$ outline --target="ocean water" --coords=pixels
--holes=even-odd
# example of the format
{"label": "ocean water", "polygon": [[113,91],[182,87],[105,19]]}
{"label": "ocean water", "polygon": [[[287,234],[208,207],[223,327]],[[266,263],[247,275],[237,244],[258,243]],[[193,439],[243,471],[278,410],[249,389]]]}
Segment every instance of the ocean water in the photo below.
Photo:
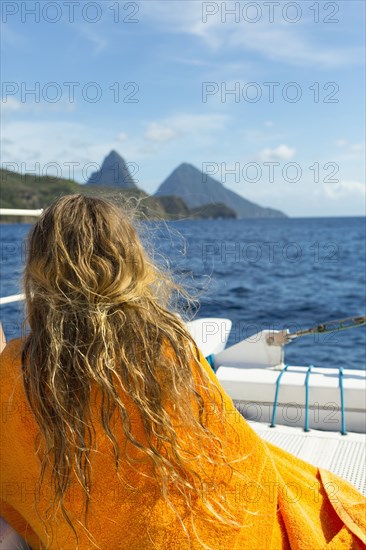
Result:
{"label": "ocean water", "polygon": [[[351,316],[365,315],[366,303],[366,226],[364,218],[305,218],[299,219],[232,220],[197,220],[160,223],[150,222],[139,229],[147,247],[154,250],[154,259],[171,270],[177,279],[198,296],[200,305],[196,312],[197,317],[228,317],[233,323],[229,346],[264,329],[288,329],[292,332],[325,322]],[[362,327],[341,332],[300,338],[286,347],[286,361],[291,364],[364,369],[366,354],[366,328]],[[1,277],[0,296],[6,296],[20,292],[20,280],[25,253],[24,239],[30,226],[19,224],[2,224],[0,228],[1,258]],[[0,315],[7,338],[20,336],[23,317],[23,304],[12,304],[0,307]]]}

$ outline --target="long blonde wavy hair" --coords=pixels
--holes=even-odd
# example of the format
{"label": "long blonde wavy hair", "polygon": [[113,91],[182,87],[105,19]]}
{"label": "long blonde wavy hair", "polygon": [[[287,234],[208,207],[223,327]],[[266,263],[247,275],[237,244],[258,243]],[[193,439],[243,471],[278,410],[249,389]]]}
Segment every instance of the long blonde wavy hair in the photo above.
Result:
{"label": "long blonde wavy hair", "polygon": [[[169,486],[179,487],[188,508],[194,514],[193,499],[202,498],[213,519],[236,526],[234,515],[225,513],[221,503],[215,508],[204,493],[207,482],[193,466],[195,459],[225,462],[220,439],[205,426],[203,392],[207,390],[207,398],[212,397],[209,378],[202,368],[202,384],[198,391],[191,369],[192,359],[199,365],[197,348],[184,323],[178,315],[176,305],[182,296],[189,301],[188,293],[175,282],[168,270],[157,266],[148,255],[126,211],[104,199],[78,194],[61,197],[46,209],[30,231],[23,282],[26,299],[26,320],[31,328],[23,347],[22,360],[23,378],[28,401],[36,419],[43,442],[41,461],[40,486],[49,465],[55,506],[60,507],[75,535],[76,531],[68,514],[64,498],[74,475],[81,485],[85,499],[85,515],[92,497],[90,454],[94,447],[95,425],[99,422],[113,446],[117,476],[119,471],[122,442],[116,437],[113,420],[118,412],[122,421],[125,438],[148,458],[165,499],[169,502]],[[176,419],[199,444],[200,456],[191,456],[178,436],[164,404],[167,395],[174,404]],[[142,445],[135,437],[121,391],[127,392],[141,415],[147,443]],[[91,387],[97,387],[102,397],[99,418],[91,417]],[[172,350],[175,361],[164,361],[164,345]]]}

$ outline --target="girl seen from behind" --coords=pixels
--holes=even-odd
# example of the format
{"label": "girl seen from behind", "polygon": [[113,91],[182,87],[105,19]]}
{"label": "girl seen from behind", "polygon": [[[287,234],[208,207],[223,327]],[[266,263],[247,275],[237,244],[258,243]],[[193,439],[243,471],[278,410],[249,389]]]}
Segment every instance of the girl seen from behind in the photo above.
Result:
{"label": "girl seen from behind", "polygon": [[[164,549],[325,548],[362,548],[364,543],[363,499],[356,490],[340,478],[316,468],[271,445],[263,442],[236,410],[191,337],[175,306],[181,297],[191,300],[170,274],[157,266],[146,252],[128,215],[109,201],[82,195],[60,197],[45,211],[30,232],[23,283],[26,300],[26,320],[31,330],[26,337],[10,341],[1,356],[1,406],[6,411],[1,432],[2,491],[0,516],[34,548],[65,549]],[[337,484],[337,505],[327,493],[325,478]],[[282,489],[289,486],[299,498],[288,499]]]}

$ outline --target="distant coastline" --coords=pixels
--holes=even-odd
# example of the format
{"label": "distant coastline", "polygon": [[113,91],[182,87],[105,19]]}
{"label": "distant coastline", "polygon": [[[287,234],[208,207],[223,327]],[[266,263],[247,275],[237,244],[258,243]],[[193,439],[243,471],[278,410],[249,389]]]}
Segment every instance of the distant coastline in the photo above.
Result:
{"label": "distant coastline", "polygon": [[[0,168],[1,195],[0,204],[1,208],[26,209],[36,209],[45,208],[58,197],[68,194],[82,193],[107,198],[132,210],[139,217],[149,219],[173,220],[188,219],[246,219],[281,218],[288,217],[283,212],[269,207],[264,207],[250,201],[227,188],[220,182],[187,163],[183,163],[177,167],[159,187],[154,195],[150,195],[137,186],[124,159],[115,151],[111,151],[104,159],[100,168],[91,175],[86,184],[80,184],[75,181],[58,177],[24,174]],[[29,218],[4,216],[0,221],[9,223],[29,223]]]}
{"label": "distant coastline", "polygon": [[[125,206],[135,211],[135,215],[142,218],[163,220],[237,218],[236,213],[224,204],[210,204],[197,208],[188,208],[184,201],[178,197],[172,196],[159,198],[150,195],[139,189],[130,190],[113,187],[80,184],[72,180],[44,176],[40,177],[29,174],[21,174],[14,172],[0,169],[0,183],[1,187],[0,208],[33,209],[47,208],[49,204],[58,197],[69,194],[82,193],[95,196],[100,196]],[[34,223],[34,217],[14,216],[4,216],[0,217],[0,223]]]}

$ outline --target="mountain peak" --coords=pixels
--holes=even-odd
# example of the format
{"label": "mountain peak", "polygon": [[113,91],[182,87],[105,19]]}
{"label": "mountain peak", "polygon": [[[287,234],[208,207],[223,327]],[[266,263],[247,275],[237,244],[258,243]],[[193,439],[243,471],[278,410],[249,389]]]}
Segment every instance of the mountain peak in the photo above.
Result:
{"label": "mountain peak", "polygon": [[130,188],[138,189],[128,169],[128,167],[124,160],[119,153],[113,150],[104,158],[101,168],[90,176],[87,185],[96,185],[116,187],[127,189],[132,189]]}
{"label": "mountain peak", "polygon": [[120,159],[124,160],[123,159],[119,153],[114,150],[111,150],[109,154],[105,157],[108,158],[115,158]]}
{"label": "mountain peak", "polygon": [[182,198],[189,208],[195,208],[207,205],[222,204],[230,208],[236,212],[238,218],[260,218],[285,217],[285,214],[277,210],[262,207],[246,199],[240,195],[228,189],[219,181],[208,175],[189,163],[184,162],[178,166],[160,186],[155,194],[158,197],[170,195],[174,195]]}
{"label": "mountain peak", "polygon": [[188,170],[193,172],[201,173],[200,170],[190,163],[184,162],[180,164],[174,171]]}

